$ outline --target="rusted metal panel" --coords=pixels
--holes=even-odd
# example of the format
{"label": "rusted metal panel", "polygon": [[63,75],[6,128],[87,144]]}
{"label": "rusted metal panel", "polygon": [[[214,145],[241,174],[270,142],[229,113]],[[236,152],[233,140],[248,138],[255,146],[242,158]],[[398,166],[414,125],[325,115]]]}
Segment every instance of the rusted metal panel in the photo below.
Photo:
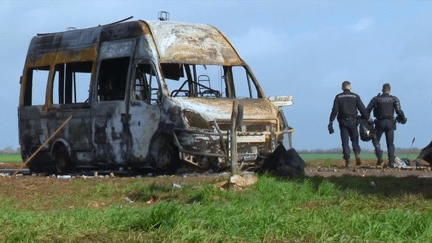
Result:
{"label": "rusted metal panel", "polygon": [[[233,99],[214,99],[192,98],[174,98],[175,102],[184,110],[190,110],[200,114],[202,116],[208,121],[217,120],[230,120],[232,109],[232,105]],[[274,107],[268,100],[264,99],[238,99],[240,105],[241,103],[244,107],[244,120],[275,120],[277,115],[277,111]]]}
{"label": "rusted metal panel", "polygon": [[175,63],[205,64],[226,65],[239,65],[244,63],[229,41],[219,30],[212,26],[201,24],[180,23],[170,22],[153,22],[149,21],[148,24],[152,32],[160,57],[160,62]]}
{"label": "rusted metal panel", "polygon": [[55,51],[62,50],[66,51],[67,50],[72,52],[76,51],[80,51],[91,48],[99,43],[99,38],[102,27],[94,27],[86,29],[76,30],[47,34],[43,34],[33,37],[31,42],[29,48],[27,56],[31,59],[33,58],[40,59],[40,56]]}
{"label": "rusted metal panel", "polygon": [[160,110],[157,106],[153,106],[141,101],[131,101],[131,105],[129,109],[130,119],[129,124],[131,135],[131,155],[134,160],[141,161],[145,161],[149,151],[151,140],[152,135],[157,131],[160,121],[161,117]]}
{"label": "rusted metal panel", "polygon": [[108,102],[103,102],[95,103],[94,105],[92,117],[92,129],[94,132],[95,155],[98,160],[105,161],[109,163],[119,164],[124,163],[127,157],[127,150],[130,132],[127,124],[127,120],[124,101],[110,101]]}
{"label": "rusted metal panel", "polygon": [[102,44],[100,50],[99,59],[114,58],[130,56],[134,47],[135,42],[131,40],[129,41],[123,41],[125,40],[121,41],[107,42]]}

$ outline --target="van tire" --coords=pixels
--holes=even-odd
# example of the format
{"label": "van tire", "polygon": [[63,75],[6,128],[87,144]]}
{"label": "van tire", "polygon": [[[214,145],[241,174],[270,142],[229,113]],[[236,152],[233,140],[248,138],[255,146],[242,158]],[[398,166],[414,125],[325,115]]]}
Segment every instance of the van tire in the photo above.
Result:
{"label": "van tire", "polygon": [[153,159],[153,165],[160,173],[174,174],[176,171],[180,161],[178,149],[171,143],[165,138],[160,137],[160,138],[156,140],[155,146],[153,146],[153,149],[155,149],[154,153],[155,155]]}
{"label": "van tire", "polygon": [[71,165],[69,155],[67,149],[63,146],[62,146],[55,150],[54,158],[55,168],[56,175],[57,174],[63,174],[67,172],[69,172]]}

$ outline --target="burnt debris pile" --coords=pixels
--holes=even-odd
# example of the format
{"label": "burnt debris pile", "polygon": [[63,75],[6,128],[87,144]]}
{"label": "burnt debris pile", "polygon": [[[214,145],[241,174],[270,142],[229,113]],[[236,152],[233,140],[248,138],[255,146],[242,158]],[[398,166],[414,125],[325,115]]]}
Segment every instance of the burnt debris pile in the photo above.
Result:
{"label": "burnt debris pile", "polygon": [[432,140],[427,146],[422,149],[418,157],[418,159],[422,159],[429,163],[431,166],[432,164]]}
{"label": "burnt debris pile", "polygon": [[286,150],[282,144],[275,149],[273,153],[267,154],[261,154],[260,158],[257,162],[257,168],[255,172],[259,174],[268,173],[278,176],[283,177],[292,178],[296,176],[305,174],[305,163],[303,159],[299,155],[294,148]]}

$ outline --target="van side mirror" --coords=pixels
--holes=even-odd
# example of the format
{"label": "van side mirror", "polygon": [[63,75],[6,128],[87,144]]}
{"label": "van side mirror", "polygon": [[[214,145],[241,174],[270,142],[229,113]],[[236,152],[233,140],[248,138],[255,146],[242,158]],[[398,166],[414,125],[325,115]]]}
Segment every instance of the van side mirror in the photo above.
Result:
{"label": "van side mirror", "polygon": [[281,95],[277,96],[271,96],[267,99],[270,101],[278,108],[289,107],[287,106],[292,106],[294,102],[293,101],[293,97],[290,95]]}

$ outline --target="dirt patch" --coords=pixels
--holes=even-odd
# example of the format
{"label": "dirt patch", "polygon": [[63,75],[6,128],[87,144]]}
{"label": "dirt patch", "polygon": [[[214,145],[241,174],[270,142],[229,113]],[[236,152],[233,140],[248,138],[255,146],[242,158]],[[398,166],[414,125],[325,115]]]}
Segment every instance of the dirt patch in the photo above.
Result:
{"label": "dirt patch", "polygon": [[[7,163],[1,162],[0,163],[0,169],[17,169],[22,167],[23,165],[23,163],[9,162],[11,163],[5,162]],[[26,166],[22,168],[27,168]]]}
{"label": "dirt patch", "polygon": [[[401,169],[402,168],[388,168],[390,167],[383,168],[376,166],[376,159],[362,159],[362,164],[359,166],[353,166],[350,168],[346,168],[343,160],[332,160],[330,165],[328,160],[318,159],[307,161],[305,170],[306,176],[312,177],[317,176],[329,177],[332,176],[342,176],[347,175],[364,177],[365,176],[370,176],[385,177],[389,176],[400,177],[432,177],[432,173],[431,168],[428,163],[424,161],[420,161],[420,166]],[[18,169],[22,167],[22,163],[0,163],[0,169]]]}
{"label": "dirt patch", "polygon": [[416,167],[402,168],[388,168],[390,167],[381,168],[380,166],[376,166],[376,159],[363,159],[361,166],[353,166],[350,168],[345,168],[343,160],[333,160],[331,166],[325,164],[328,162],[325,160],[314,160],[307,163],[308,164],[313,164],[313,166],[307,166],[305,170],[307,176],[311,177],[315,176],[330,177],[338,177],[346,175],[362,177],[370,176],[379,177],[411,177],[432,178],[431,168],[426,162],[422,161],[420,162],[420,166]]}
{"label": "dirt patch", "polygon": [[[345,168],[343,160],[334,160],[328,165],[329,161],[323,160],[307,161],[305,170],[306,176],[319,184],[322,181],[327,180],[342,188],[355,189],[367,193],[378,193],[374,189],[376,183],[376,189],[381,188],[380,193],[386,196],[392,196],[408,194],[421,194],[424,198],[432,199],[432,174],[431,167],[423,165],[419,168],[402,169],[396,168],[385,168],[377,167],[374,159],[367,159],[362,161],[362,165],[349,168]],[[26,175],[19,174],[15,177],[10,177],[9,173],[0,173],[0,182],[2,186],[0,190],[0,198],[13,198],[18,204],[23,203],[39,210],[52,210],[53,205],[63,208],[86,207],[106,207],[113,203],[126,203],[125,198],[126,194],[120,191],[114,195],[110,195],[102,201],[95,200],[89,192],[82,189],[75,179],[62,179],[54,176]],[[173,185],[182,181],[198,185],[204,181],[218,183],[224,178],[229,178],[229,174],[205,174],[199,174],[159,177],[144,177],[143,182],[156,183],[161,182]],[[103,178],[103,183],[96,185],[115,184],[115,188],[122,188],[134,181],[134,177],[116,177],[114,178]],[[21,168],[22,163],[0,163],[0,170]],[[55,203],[59,196],[65,199],[65,195],[71,197],[70,201],[66,200],[61,203]],[[90,179],[90,185],[95,184],[95,179]],[[82,182],[85,186],[89,183]]]}

